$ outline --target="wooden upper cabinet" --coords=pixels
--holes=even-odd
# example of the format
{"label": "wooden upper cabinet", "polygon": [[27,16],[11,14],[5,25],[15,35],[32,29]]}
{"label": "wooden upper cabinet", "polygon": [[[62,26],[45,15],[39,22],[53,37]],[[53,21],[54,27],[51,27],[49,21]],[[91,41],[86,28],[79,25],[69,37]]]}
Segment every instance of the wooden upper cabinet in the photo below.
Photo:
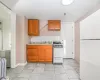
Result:
{"label": "wooden upper cabinet", "polygon": [[48,30],[60,31],[61,27],[61,21],[59,20],[48,20]]}
{"label": "wooden upper cabinet", "polygon": [[39,20],[28,20],[28,35],[31,36],[39,36]]}

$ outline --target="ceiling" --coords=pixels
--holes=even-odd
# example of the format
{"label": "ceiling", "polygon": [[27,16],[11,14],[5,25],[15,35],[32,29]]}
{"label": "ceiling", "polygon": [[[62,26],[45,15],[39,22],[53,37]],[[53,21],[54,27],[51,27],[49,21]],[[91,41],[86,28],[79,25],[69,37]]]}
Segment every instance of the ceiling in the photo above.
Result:
{"label": "ceiling", "polygon": [[[100,0],[76,0],[71,4],[67,6],[63,6],[61,2],[61,0],[18,0],[20,1],[16,0],[0,0],[2,1],[8,6],[13,9],[13,10],[19,14],[26,16],[29,19],[33,19],[48,20],[54,20],[59,19],[59,20],[71,22],[76,21],[80,18],[82,17],[88,12],[94,8],[98,5],[100,5]],[[17,3],[15,6],[16,1]],[[66,15],[63,14],[66,13]]]}
{"label": "ceiling", "polygon": [[14,5],[19,1],[17,0],[0,0],[0,1],[8,7],[10,8],[14,7]]}

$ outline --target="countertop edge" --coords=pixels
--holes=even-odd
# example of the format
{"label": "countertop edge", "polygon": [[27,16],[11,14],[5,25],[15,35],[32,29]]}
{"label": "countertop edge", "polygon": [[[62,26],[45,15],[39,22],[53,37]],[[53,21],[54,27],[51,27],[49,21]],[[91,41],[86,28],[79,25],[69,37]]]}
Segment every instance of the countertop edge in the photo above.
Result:
{"label": "countertop edge", "polygon": [[52,44],[25,44],[28,45],[54,45]]}

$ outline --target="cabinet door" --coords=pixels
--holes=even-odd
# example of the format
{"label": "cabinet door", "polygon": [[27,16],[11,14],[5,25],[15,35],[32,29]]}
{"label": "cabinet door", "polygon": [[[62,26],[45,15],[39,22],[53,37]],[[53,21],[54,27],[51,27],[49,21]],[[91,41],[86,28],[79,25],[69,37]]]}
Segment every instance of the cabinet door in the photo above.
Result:
{"label": "cabinet door", "polygon": [[45,48],[45,61],[48,62],[52,62],[53,59],[52,54],[52,47],[50,48]]}
{"label": "cabinet door", "polygon": [[33,36],[38,36],[39,34],[39,20],[28,20],[28,35]]}
{"label": "cabinet door", "polygon": [[34,48],[32,49],[27,49],[27,58],[28,62],[37,62],[38,60],[38,48]]}
{"label": "cabinet door", "polygon": [[33,27],[33,20],[28,20],[28,35],[33,35],[34,34]]}
{"label": "cabinet door", "polygon": [[38,53],[39,60],[38,58],[39,62],[44,62],[45,60],[45,50],[43,46],[39,46],[39,55]]}
{"label": "cabinet door", "polygon": [[51,30],[58,30],[59,31],[61,27],[61,25],[60,20],[49,20],[48,23],[48,29]]}

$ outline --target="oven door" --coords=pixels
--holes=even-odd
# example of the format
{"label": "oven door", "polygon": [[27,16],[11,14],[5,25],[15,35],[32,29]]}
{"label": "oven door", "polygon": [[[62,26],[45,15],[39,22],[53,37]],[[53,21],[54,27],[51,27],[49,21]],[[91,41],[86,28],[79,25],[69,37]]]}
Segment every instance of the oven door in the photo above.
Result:
{"label": "oven door", "polygon": [[64,49],[62,48],[54,48],[54,57],[63,58],[64,54]]}

